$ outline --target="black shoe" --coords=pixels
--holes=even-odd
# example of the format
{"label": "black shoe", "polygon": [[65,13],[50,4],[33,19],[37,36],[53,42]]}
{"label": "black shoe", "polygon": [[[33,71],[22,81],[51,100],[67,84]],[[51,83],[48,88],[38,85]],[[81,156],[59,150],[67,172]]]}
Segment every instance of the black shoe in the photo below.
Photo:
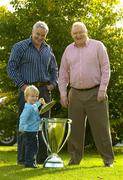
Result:
{"label": "black shoe", "polygon": [[25,168],[37,168],[37,165],[36,164],[28,165],[30,164],[27,165],[26,163]]}
{"label": "black shoe", "polygon": [[113,167],[113,163],[105,163],[105,167]]}

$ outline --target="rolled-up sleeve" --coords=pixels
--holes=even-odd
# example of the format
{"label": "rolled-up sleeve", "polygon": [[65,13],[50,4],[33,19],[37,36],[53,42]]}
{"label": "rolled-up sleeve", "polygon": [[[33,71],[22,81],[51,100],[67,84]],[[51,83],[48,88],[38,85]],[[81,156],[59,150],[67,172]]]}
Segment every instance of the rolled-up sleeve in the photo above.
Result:
{"label": "rolled-up sleeve", "polygon": [[110,66],[109,59],[106,48],[103,44],[103,43],[100,42],[100,44],[98,50],[98,54],[101,70],[101,79],[100,88],[98,89],[106,91],[109,83],[110,77]]}
{"label": "rolled-up sleeve", "polygon": [[62,57],[61,62],[59,73],[58,83],[59,87],[60,95],[63,96],[67,96],[67,87],[69,83],[69,67],[66,56],[66,49],[65,52],[64,52]]}
{"label": "rolled-up sleeve", "polygon": [[12,49],[8,63],[7,70],[7,72],[10,78],[13,80],[16,85],[20,87],[24,85],[23,79],[21,77],[18,71],[18,70],[20,63],[22,55],[22,53],[20,47],[21,46],[19,46],[16,44],[15,44]]}
{"label": "rolled-up sleeve", "polygon": [[49,71],[50,73],[50,83],[54,85],[55,87],[58,83],[58,68],[57,64],[56,59],[53,53],[51,51],[51,58]]}

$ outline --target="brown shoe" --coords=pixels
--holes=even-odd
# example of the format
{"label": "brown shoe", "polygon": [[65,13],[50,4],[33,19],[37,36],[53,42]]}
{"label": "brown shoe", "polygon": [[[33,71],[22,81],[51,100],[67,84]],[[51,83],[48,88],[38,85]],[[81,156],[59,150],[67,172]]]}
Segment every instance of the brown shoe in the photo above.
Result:
{"label": "brown shoe", "polygon": [[74,161],[76,160],[70,159],[69,164],[68,162],[69,167],[71,165],[79,165],[81,163],[79,162]]}

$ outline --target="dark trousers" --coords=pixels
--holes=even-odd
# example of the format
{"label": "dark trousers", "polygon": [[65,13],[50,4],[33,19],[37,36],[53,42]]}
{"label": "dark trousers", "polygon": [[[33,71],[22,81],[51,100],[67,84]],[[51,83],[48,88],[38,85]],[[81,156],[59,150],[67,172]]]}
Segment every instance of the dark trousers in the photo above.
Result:
{"label": "dark trousers", "polygon": [[38,149],[38,136],[37,132],[24,132],[23,139],[24,137],[25,145],[25,165],[28,166],[32,166],[36,164],[36,160]]}
{"label": "dark trousers", "polygon": [[74,162],[79,163],[83,157],[84,153],[84,145],[85,135],[86,121],[88,117],[88,119],[91,129],[94,141],[98,151],[103,159],[104,163],[112,163],[114,160],[114,155],[112,149],[112,142],[111,137],[109,120],[108,107],[108,99],[107,99],[102,102],[98,102],[97,100],[97,96],[99,88],[95,88],[91,90],[85,91],[78,90],[71,88],[70,92],[69,93],[69,100],[68,115],[71,120],[72,118],[72,125],[71,134],[68,143],[68,150],[71,156],[71,158]]}
{"label": "dark trousers", "polygon": [[[41,131],[39,131],[38,136],[39,145],[37,157],[37,163],[38,163],[42,164],[47,157],[48,155],[47,148],[42,137],[42,135]],[[24,163],[25,161],[25,141],[22,135],[19,134],[21,133],[17,133],[17,145],[18,149],[17,154],[17,159],[18,163]],[[45,86],[38,88],[40,92],[40,97],[43,97],[45,99],[46,103],[50,101],[51,99],[51,94],[48,90],[46,86]],[[18,105],[19,103],[19,115],[20,115],[24,107],[25,102],[24,98],[24,94],[20,89],[19,92],[19,97],[18,101],[19,99]],[[51,112],[47,112],[41,117],[49,117],[50,113]],[[18,129],[17,130],[18,132]]]}

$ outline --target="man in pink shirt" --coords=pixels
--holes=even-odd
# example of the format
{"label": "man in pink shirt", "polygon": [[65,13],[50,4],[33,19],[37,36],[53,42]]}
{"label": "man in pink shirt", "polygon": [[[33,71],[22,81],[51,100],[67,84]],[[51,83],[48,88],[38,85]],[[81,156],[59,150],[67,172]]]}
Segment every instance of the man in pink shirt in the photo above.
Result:
{"label": "man in pink shirt", "polygon": [[[86,26],[81,22],[76,22],[72,25],[71,34],[74,42],[67,46],[63,54],[60,67],[59,76],[59,87],[62,107],[68,108],[68,115],[71,120],[72,118],[72,129],[70,137],[68,143],[68,151],[71,156],[71,158],[68,164],[71,165],[78,165],[83,157],[84,151],[85,130],[86,124],[86,120],[88,119],[91,129],[92,133],[97,149],[101,156],[106,167],[112,167],[114,159],[114,155],[112,149],[112,144],[110,130],[108,108],[108,102],[107,89],[110,77],[110,67],[108,55],[105,47],[102,42],[93,39],[89,39]],[[67,96],[67,88],[68,84],[71,88]]]}

